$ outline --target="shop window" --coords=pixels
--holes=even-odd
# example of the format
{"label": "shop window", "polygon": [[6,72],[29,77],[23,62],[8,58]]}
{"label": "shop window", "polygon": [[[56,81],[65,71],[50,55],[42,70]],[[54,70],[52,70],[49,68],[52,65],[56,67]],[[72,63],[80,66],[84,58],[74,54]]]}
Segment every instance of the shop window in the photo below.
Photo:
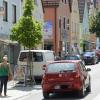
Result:
{"label": "shop window", "polygon": [[63,25],[64,30],[66,27],[66,20],[64,16]]}

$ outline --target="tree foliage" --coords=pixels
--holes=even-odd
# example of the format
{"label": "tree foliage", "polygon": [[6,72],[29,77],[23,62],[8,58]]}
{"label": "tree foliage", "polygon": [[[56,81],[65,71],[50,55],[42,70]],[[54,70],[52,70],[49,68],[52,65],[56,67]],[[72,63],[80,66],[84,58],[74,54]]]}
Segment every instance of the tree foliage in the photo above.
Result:
{"label": "tree foliage", "polygon": [[11,40],[16,41],[18,41],[18,43],[23,45],[25,47],[29,48],[29,53],[27,61],[27,67],[29,67],[30,73],[30,80],[33,81],[32,76],[33,78],[33,67],[32,63],[33,64],[31,60],[29,59],[30,57],[30,49],[34,48],[34,47],[40,43],[42,39],[42,33],[41,28],[42,30],[42,25],[37,21],[34,19],[33,18],[34,2],[34,0],[22,0],[24,1],[23,4],[23,14],[19,19],[16,24],[14,24],[11,30],[11,32],[12,32],[10,36]]}
{"label": "tree foliage", "polygon": [[96,36],[99,37],[100,37],[100,12],[99,12],[95,15],[97,16],[91,16],[90,19],[90,32],[92,33],[96,33]]}
{"label": "tree foliage", "polygon": [[34,8],[34,0],[24,0],[23,5],[24,5],[23,8],[23,16],[20,17],[16,24],[14,24],[11,30],[12,34],[10,36],[11,40],[16,41],[17,41],[24,46],[30,49],[34,47],[41,42],[42,36],[42,31],[41,33],[42,26],[39,22],[34,19],[33,18],[33,13],[32,15]]}

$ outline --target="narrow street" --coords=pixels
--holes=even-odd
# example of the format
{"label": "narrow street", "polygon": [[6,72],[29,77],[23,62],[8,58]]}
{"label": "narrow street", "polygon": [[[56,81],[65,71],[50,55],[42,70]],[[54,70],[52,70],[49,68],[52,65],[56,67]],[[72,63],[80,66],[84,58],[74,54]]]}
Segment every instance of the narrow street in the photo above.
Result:
{"label": "narrow street", "polygon": [[[91,77],[91,93],[86,93],[85,97],[80,99],[76,94],[69,93],[55,94],[50,94],[49,100],[100,100],[100,62],[95,64],[100,58],[100,0],[0,0],[0,100],[48,100],[43,97],[41,84],[31,85],[30,87],[30,80],[32,80],[33,76],[38,78],[42,76],[44,72],[45,67],[52,61],[62,60],[84,60],[85,63],[91,63],[96,65],[87,65],[86,67],[91,69],[90,73]],[[50,88],[56,89],[69,89],[79,89],[80,95],[84,96],[84,89],[87,89],[87,91],[90,91],[90,77],[87,77],[88,75],[84,67],[83,63],[79,62],[78,67],[80,66],[79,71],[75,68],[68,71],[72,71],[75,73],[69,73],[73,75],[68,75],[67,74],[65,69],[61,70],[60,69],[61,75],[57,72],[59,80],[56,81],[56,78],[52,75],[54,82],[48,80],[52,77],[43,78],[47,81],[45,86],[43,86],[44,90],[49,88],[48,83],[54,83],[54,88],[52,84]],[[44,93],[45,97],[48,96],[49,92]],[[13,76],[11,80],[9,79],[9,75]],[[69,55],[72,59],[66,59]],[[73,56],[77,56],[79,58],[74,59]],[[58,81],[65,81],[63,84]],[[7,57],[5,61],[3,57]],[[64,68],[61,65],[60,68]],[[6,83],[8,79],[8,85]],[[66,79],[68,83],[66,85]],[[59,68],[57,64],[57,69]],[[67,77],[68,76],[68,81],[66,77]],[[25,83],[28,81],[28,84]],[[10,65],[9,67],[8,69],[8,65]],[[55,69],[52,71],[56,71]],[[6,85],[8,86],[6,89]],[[6,75],[6,80],[5,78]],[[24,79],[24,84],[23,82]],[[74,82],[75,79],[75,84]],[[4,90],[3,88],[4,85]],[[7,89],[7,94],[6,92]]]}
{"label": "narrow street", "polygon": [[[84,98],[80,99],[75,95],[73,94],[57,94],[50,97],[49,100],[57,100],[55,99],[60,100],[100,100],[100,74],[99,76],[100,70],[100,62],[99,64],[86,66],[87,67],[91,68],[91,73],[90,71],[91,79],[91,83],[92,89],[91,93],[87,94],[86,95]],[[42,91],[41,88],[37,88],[37,91],[39,92],[33,93],[32,93],[29,95],[22,98],[16,100],[34,100],[32,99],[37,100],[46,100],[48,99],[44,99],[42,95]]]}

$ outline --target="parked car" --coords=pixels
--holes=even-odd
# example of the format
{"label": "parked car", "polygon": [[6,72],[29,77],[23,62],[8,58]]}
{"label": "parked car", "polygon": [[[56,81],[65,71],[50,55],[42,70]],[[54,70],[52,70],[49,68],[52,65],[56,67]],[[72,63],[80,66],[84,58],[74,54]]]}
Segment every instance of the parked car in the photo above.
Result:
{"label": "parked car", "polygon": [[92,51],[86,51],[86,53],[85,51],[83,55],[83,59],[85,63],[86,64],[96,64],[98,62],[98,58],[96,54],[96,52]]}
{"label": "parked car", "polygon": [[81,60],[81,59],[80,55],[73,55],[69,54],[69,55],[64,56],[64,60]]}
{"label": "parked car", "polygon": [[60,93],[69,92],[73,92],[75,91],[80,97],[84,97],[85,93],[85,90],[89,92],[91,91],[91,79],[89,73],[88,75],[88,71],[90,71],[90,69],[88,68],[86,69],[84,64],[83,64],[81,60],[63,60],[61,61],[55,61],[47,65],[45,69],[45,73],[43,74],[42,83],[42,89],[44,98],[49,98],[49,94],[52,93]]}
{"label": "parked car", "polygon": [[83,64],[85,64],[84,60],[82,59],[81,55],[75,54],[67,54],[69,55],[65,55],[63,59],[64,60],[82,60]]}
{"label": "parked car", "polygon": [[[41,81],[42,77],[42,76],[44,72],[42,69],[43,67],[43,65],[48,64],[49,61],[54,61],[54,52],[50,50],[29,50],[31,51],[27,50],[21,50],[18,57],[18,67],[21,68],[23,66],[27,66],[28,55],[30,60],[31,60],[34,67],[34,68],[33,72],[32,72],[35,78],[36,79],[40,79]],[[30,55],[29,57],[29,53],[30,51]],[[29,77],[29,72],[28,75]]]}
{"label": "parked car", "polygon": [[95,51],[97,56],[99,61],[100,61],[100,49],[96,50]]}

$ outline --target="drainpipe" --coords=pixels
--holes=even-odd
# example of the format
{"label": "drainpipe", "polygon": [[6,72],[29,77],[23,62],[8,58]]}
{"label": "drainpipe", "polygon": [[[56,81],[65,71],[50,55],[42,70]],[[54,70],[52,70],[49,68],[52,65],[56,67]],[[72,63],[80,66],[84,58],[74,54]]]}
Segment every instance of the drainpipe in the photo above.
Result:
{"label": "drainpipe", "polygon": [[57,34],[56,31],[57,33],[56,28],[56,21],[57,23],[56,19],[57,15],[57,11],[56,10],[57,10],[55,6],[55,37],[54,36],[55,40],[55,53],[57,56],[57,46],[56,48],[57,44]]}

